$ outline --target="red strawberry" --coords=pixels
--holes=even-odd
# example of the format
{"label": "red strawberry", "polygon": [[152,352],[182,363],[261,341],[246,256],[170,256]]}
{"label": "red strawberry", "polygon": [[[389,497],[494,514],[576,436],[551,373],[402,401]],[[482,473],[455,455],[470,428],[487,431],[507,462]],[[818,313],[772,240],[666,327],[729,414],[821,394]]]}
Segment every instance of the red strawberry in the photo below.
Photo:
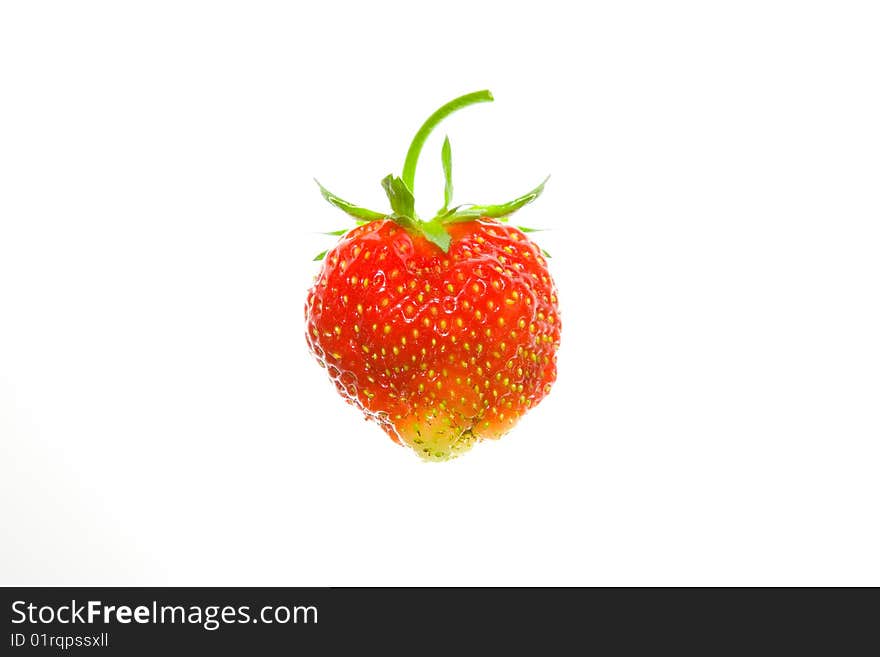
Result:
{"label": "red strawberry", "polygon": [[415,166],[423,143],[435,125],[453,111],[472,103],[493,100],[489,92],[476,92],[450,102],[431,116],[413,140],[401,179],[390,176],[383,180],[393,211],[386,215],[353,206],[321,188],[326,199],[358,219],[361,225],[346,233],[328,253],[306,303],[307,341],[319,364],[326,367],[340,394],[374,420],[397,442],[411,446],[425,460],[446,460],[455,457],[481,439],[501,437],[527,411],[542,400],[555,380],[560,328],[556,290],[541,250],[519,229],[503,223],[508,215],[540,195],[544,185],[506,205],[448,207],[452,191],[449,141],[444,142],[443,155],[446,189],[444,208],[428,223],[415,216],[412,192]]}

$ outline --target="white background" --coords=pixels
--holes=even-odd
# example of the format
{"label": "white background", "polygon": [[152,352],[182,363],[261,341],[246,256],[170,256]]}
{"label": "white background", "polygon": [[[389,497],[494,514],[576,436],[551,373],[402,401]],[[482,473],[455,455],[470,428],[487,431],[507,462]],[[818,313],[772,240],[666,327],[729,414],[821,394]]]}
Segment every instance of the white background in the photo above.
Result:
{"label": "white background", "polygon": [[[447,1],[441,3],[7,2],[0,15],[0,584],[525,585],[879,584],[880,282],[880,24],[875,2],[484,3]],[[552,172],[544,197],[521,213],[521,222],[553,229],[540,235],[561,293],[563,336],[557,388],[511,435],[447,464],[424,464],[342,403],[305,349],[302,312],[306,290],[318,266],[310,258],[332,242],[316,233],[348,226],[345,216],[320,200],[312,175],[346,199],[384,209],[379,179],[400,167],[411,136],[428,113],[457,94],[491,88],[497,101],[455,114],[428,144],[415,193],[425,214],[441,199],[440,139],[450,133],[459,203],[512,199]]]}

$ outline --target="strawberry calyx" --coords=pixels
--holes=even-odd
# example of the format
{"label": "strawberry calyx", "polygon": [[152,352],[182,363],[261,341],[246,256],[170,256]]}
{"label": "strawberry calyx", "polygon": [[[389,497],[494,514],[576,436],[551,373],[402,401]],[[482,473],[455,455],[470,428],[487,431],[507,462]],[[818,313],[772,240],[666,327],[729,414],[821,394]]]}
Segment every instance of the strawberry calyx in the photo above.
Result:
{"label": "strawberry calyx", "polygon": [[[414,185],[416,168],[425,142],[436,126],[449,115],[465,107],[482,102],[494,101],[491,91],[483,90],[461,96],[447,103],[434,112],[423,124],[414,137],[407,152],[401,176],[390,174],[381,181],[391,207],[391,213],[382,213],[349,203],[332,193],[315,180],[325,200],[354,218],[358,225],[380,220],[391,220],[414,235],[421,235],[447,253],[452,239],[446,227],[451,224],[472,221],[482,218],[496,218],[505,222],[509,215],[536,199],[542,192],[549,176],[538,186],[526,194],[506,203],[491,205],[466,204],[450,207],[453,191],[451,157],[451,147],[448,136],[444,139],[441,156],[445,181],[443,206],[432,219],[426,221],[419,218],[415,210]],[[348,230],[330,231],[328,235],[344,235]],[[323,251],[314,260],[321,260],[327,252]]]}

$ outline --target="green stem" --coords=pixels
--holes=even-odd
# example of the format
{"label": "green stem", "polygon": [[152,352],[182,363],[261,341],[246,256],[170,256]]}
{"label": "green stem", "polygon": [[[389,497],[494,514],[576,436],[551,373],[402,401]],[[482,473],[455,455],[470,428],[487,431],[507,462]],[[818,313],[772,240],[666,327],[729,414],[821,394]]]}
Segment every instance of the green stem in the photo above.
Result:
{"label": "green stem", "polygon": [[482,102],[490,102],[494,100],[490,91],[484,90],[464,95],[449,102],[433,113],[425,122],[413,138],[405,159],[402,175],[402,179],[412,193],[414,189],[414,183],[416,167],[421,151],[427,138],[436,126],[444,119],[458,110],[471,105]]}

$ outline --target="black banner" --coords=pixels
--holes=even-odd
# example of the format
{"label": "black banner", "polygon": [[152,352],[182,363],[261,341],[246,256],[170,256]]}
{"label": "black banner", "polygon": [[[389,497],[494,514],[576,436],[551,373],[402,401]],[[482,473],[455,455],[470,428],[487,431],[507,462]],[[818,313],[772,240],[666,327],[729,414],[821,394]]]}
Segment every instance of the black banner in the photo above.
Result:
{"label": "black banner", "polygon": [[848,644],[858,646],[872,625],[876,604],[875,590],[805,589],[501,589],[229,588],[3,588],[3,655],[60,653],[140,655],[203,653],[218,650],[243,655],[265,650],[327,654],[358,648],[376,650],[410,647],[413,652],[441,648],[469,653],[477,649],[534,646],[543,655],[602,646],[625,652],[639,648],[693,648],[707,650],[736,647],[756,652],[787,650],[803,643],[839,652]]}

